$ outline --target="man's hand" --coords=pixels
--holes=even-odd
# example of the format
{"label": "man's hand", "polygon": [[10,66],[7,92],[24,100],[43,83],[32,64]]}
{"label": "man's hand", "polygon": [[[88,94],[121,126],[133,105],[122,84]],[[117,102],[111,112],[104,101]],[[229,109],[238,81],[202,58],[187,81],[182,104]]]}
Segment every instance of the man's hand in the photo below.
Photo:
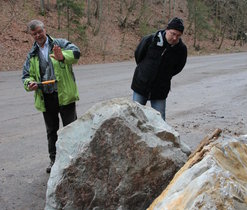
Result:
{"label": "man's hand", "polygon": [[62,51],[60,47],[56,45],[54,45],[53,50],[54,54],[50,54],[50,58],[51,57],[59,61],[63,61],[64,59],[64,55],[63,57]]}
{"label": "man's hand", "polygon": [[29,82],[28,87],[30,91],[33,91],[38,89],[38,84],[35,82]]}

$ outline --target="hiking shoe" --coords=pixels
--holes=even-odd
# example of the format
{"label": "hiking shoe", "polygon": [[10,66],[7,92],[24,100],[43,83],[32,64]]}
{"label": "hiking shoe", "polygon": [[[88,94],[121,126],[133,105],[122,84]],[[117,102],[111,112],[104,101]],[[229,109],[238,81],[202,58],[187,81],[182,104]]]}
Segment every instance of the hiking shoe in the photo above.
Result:
{"label": "hiking shoe", "polygon": [[46,168],[46,172],[49,173],[50,173],[52,167],[54,163],[54,161],[50,161],[50,163],[48,167]]}

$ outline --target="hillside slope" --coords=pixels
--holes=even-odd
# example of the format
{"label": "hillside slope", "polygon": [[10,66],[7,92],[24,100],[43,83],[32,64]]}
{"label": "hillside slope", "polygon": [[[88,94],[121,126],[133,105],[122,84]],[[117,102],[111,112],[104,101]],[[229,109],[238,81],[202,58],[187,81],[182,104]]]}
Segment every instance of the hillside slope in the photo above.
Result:
{"label": "hillside slope", "polygon": [[[101,21],[97,20],[95,13],[97,7],[94,0],[92,5],[91,26],[87,24],[86,4],[84,5],[85,9],[84,15],[80,23],[86,27],[85,35],[83,41],[77,35],[72,33],[69,39],[80,47],[83,56],[79,59],[79,64],[114,62],[133,59],[134,51],[141,37],[145,34],[165,27],[168,20],[168,7],[163,11],[164,6],[162,3],[163,1],[154,0],[144,9],[141,8],[141,4],[138,0],[135,6],[131,8],[130,1],[124,1],[130,4],[119,3],[122,1],[107,0],[103,2],[102,8]],[[40,0],[15,0],[17,1],[2,0],[0,3],[0,17],[1,21],[0,30],[0,52],[1,60],[0,71],[13,70],[21,69],[26,56],[33,42],[32,38],[26,31],[26,24],[32,19],[40,19],[45,23],[47,31],[51,36],[55,37],[68,38],[66,27],[66,18],[62,15],[61,22],[61,29],[58,31],[58,18],[56,4],[56,0],[50,0],[49,8],[44,16],[40,15]],[[241,46],[232,47],[232,43],[229,39],[225,41],[221,50],[216,50],[216,45],[209,42],[201,42],[200,51],[194,51],[192,44],[193,43],[192,36],[187,34],[186,29],[183,38],[189,49],[189,54],[199,54],[216,53],[244,51],[247,46],[239,47]],[[185,26],[188,25],[187,20],[187,13],[186,1],[181,0],[177,0],[175,7],[175,15],[183,18],[185,22]],[[98,35],[94,34],[100,25]],[[123,21],[126,17],[126,22]]]}

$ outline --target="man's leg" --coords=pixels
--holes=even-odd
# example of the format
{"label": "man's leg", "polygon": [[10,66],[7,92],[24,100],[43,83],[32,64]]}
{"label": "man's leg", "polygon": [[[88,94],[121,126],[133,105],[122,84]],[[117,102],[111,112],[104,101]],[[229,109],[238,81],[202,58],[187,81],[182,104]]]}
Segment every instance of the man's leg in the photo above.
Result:
{"label": "man's leg", "polygon": [[56,94],[45,94],[44,96],[45,100],[46,112],[43,112],[43,115],[45,123],[47,135],[48,144],[48,148],[49,156],[51,161],[46,171],[49,173],[53,164],[55,160],[56,154],[56,146],[57,136],[57,132],[59,128],[59,124],[58,109],[59,108],[58,103],[58,99]]}
{"label": "man's leg", "polygon": [[56,152],[56,148],[55,146],[57,139],[57,132],[59,128],[59,122],[58,113],[56,113],[44,112],[43,114],[45,122],[47,134],[48,146],[49,158],[50,156],[51,161],[55,161]]}
{"label": "man's leg", "polygon": [[151,100],[151,107],[160,112],[161,114],[162,119],[165,121],[166,115],[166,99],[161,99],[163,100]]}
{"label": "man's leg", "polygon": [[142,105],[146,105],[148,99],[140,94],[134,91],[133,94],[133,101],[140,103]]}
{"label": "man's leg", "polygon": [[63,126],[65,126],[69,124],[77,119],[76,106],[75,102],[64,106],[60,106],[59,108],[61,117],[62,118]]}

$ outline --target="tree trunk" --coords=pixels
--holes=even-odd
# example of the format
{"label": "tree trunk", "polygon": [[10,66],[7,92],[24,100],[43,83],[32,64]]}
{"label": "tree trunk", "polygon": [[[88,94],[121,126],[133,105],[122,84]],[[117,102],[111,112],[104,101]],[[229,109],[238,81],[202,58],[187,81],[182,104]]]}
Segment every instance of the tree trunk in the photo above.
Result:
{"label": "tree trunk", "polygon": [[123,12],[123,2],[124,1],[120,0],[120,9],[119,13],[122,14]]}
{"label": "tree trunk", "polygon": [[[238,39],[239,29],[240,31],[240,26],[241,22],[239,23],[237,23],[235,24],[236,28],[235,40],[233,46],[236,46],[236,43]],[[237,21],[235,22],[238,22],[238,18],[239,14],[238,16],[239,13],[237,11],[237,15],[236,19]]]}
{"label": "tree trunk", "polygon": [[218,26],[218,18],[219,8],[219,4],[220,3],[216,2],[215,9],[215,15],[214,20],[215,18],[214,22],[215,22],[214,26],[214,30],[212,39],[212,43],[215,43],[216,39],[217,41]]}
{"label": "tree trunk", "polygon": [[67,27],[68,37],[68,41],[70,38],[70,10],[68,4],[67,7]]}
{"label": "tree trunk", "polygon": [[[242,37],[241,35],[242,39],[241,37],[242,43],[242,45],[240,46],[242,46],[246,43],[247,33],[244,33]],[[245,27],[246,21],[245,15],[247,14],[243,13],[242,15],[243,16],[242,21],[243,19],[243,24]]]}
{"label": "tree trunk", "polygon": [[220,49],[223,43],[225,37],[226,25],[224,25],[223,28],[223,30],[221,34],[222,34],[221,37],[221,41],[219,47],[218,45],[218,49]]}
{"label": "tree trunk", "polygon": [[175,10],[176,0],[173,0],[173,18],[175,15]]}
{"label": "tree trunk", "polygon": [[169,0],[169,14],[168,18],[170,21],[171,17],[171,0]]}
{"label": "tree trunk", "polygon": [[45,8],[44,0],[40,0],[40,4],[41,14],[44,15],[45,14],[45,10],[44,6]]}
{"label": "tree trunk", "polygon": [[46,7],[49,12],[50,9],[50,2],[51,1],[47,0],[47,4]]}
{"label": "tree trunk", "polygon": [[60,30],[61,26],[61,13],[60,8],[61,10],[59,0],[56,0],[57,8],[58,22],[58,30]]}
{"label": "tree trunk", "polygon": [[87,0],[87,5],[88,3],[87,7],[88,5],[87,10],[87,23],[90,27],[91,25],[91,0]]}
{"label": "tree trunk", "polygon": [[163,15],[165,18],[166,10],[166,0],[163,0]]}
{"label": "tree trunk", "polygon": [[196,15],[197,11],[196,4],[196,0],[194,0],[194,22],[193,20],[194,24],[194,40],[193,47],[196,48],[196,46],[197,42],[196,44],[197,38],[197,24]]}
{"label": "tree trunk", "polygon": [[98,20],[94,29],[94,34],[95,36],[99,33],[101,25],[102,17],[102,0],[98,0],[97,3],[97,18]]}

